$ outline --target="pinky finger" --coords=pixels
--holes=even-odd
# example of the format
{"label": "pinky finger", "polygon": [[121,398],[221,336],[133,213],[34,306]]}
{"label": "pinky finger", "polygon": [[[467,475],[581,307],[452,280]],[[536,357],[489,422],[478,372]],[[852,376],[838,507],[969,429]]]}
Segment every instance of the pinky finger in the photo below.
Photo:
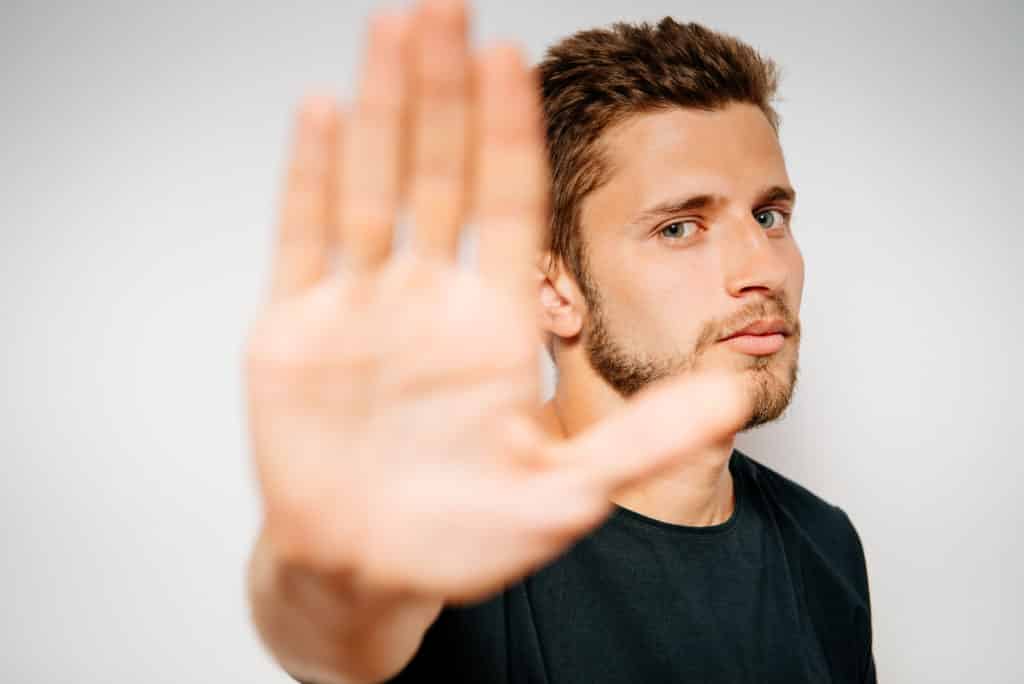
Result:
{"label": "pinky finger", "polygon": [[329,223],[332,213],[334,186],[332,180],[335,173],[339,119],[338,108],[331,98],[324,96],[306,96],[297,111],[291,153],[280,206],[270,297],[275,300],[294,295],[316,282],[325,272],[328,262]]}

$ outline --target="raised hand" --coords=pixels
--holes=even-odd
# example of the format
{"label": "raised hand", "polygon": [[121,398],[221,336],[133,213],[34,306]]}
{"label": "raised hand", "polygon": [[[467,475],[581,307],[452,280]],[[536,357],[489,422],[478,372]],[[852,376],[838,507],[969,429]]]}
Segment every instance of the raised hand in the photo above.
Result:
{"label": "raised hand", "polygon": [[[503,44],[474,55],[468,46],[466,10],[457,0],[428,0],[411,14],[383,13],[372,20],[358,96],[343,115],[329,97],[308,97],[298,112],[281,213],[269,301],[249,333],[245,365],[251,443],[264,503],[266,532],[281,557],[316,571],[345,573],[356,585],[465,602],[487,597],[553,558],[608,515],[611,494],[738,430],[745,418],[746,397],[723,377],[695,376],[650,387],[609,419],[566,442],[546,434],[538,420],[540,381],[536,270],[547,218],[548,179],[538,88],[517,49]],[[479,262],[474,269],[456,263],[459,236],[470,217],[479,231]],[[395,250],[395,220],[405,211],[411,220],[408,243]]]}

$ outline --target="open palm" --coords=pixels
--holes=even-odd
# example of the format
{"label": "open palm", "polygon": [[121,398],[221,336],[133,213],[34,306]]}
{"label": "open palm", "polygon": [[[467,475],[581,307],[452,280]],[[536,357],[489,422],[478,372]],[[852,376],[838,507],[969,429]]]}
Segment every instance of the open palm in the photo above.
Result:
{"label": "open palm", "polygon": [[[639,394],[623,411],[569,441],[556,441],[539,425],[540,380],[535,271],[547,218],[548,178],[537,87],[516,49],[503,45],[472,55],[467,42],[465,11],[458,2],[424,4],[413,16],[382,14],[373,19],[358,97],[343,116],[328,98],[309,97],[300,108],[281,214],[270,299],[250,331],[245,355],[250,435],[264,502],[266,527],[282,554],[315,570],[348,572],[368,586],[464,601],[486,597],[554,557],[608,514],[610,493],[668,466],[741,426],[745,399],[723,376],[701,376],[659,384]],[[458,265],[456,251],[463,224],[471,216],[479,231],[479,262],[476,269]],[[396,250],[393,225],[406,208],[413,222],[408,242]]]}

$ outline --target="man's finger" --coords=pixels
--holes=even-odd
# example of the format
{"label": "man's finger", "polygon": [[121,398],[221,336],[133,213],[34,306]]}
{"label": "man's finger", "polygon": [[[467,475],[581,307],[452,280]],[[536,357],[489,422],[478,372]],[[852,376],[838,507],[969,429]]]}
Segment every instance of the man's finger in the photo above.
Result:
{"label": "man's finger", "polygon": [[390,253],[402,179],[402,130],[407,97],[407,50],[410,24],[408,16],[398,12],[387,12],[374,17],[371,23],[359,93],[346,129],[342,171],[340,175],[341,200],[339,208],[340,243],[345,264],[354,269],[370,268],[382,262]]}
{"label": "man's finger", "polygon": [[698,458],[702,451],[719,443],[740,430],[751,414],[750,397],[737,375],[723,372],[702,372],[659,382],[640,392],[617,412],[568,441],[552,445],[555,467],[572,470],[595,490],[606,496],[654,475],[665,468],[685,463],[688,458]]}
{"label": "man's finger", "polygon": [[539,98],[539,88],[532,74],[527,69],[520,51],[512,45],[498,45],[484,53],[479,63],[479,160],[477,164],[474,213],[480,235],[479,260],[482,277],[511,295],[514,300],[525,305],[524,312],[532,312],[536,304],[536,290],[532,276],[543,232],[546,226],[548,195],[548,170]]}
{"label": "man's finger", "polygon": [[413,219],[412,244],[415,249],[447,259],[455,258],[466,203],[467,155],[470,135],[467,20],[466,9],[462,0],[425,0],[417,16],[413,62],[414,82],[413,142],[411,177],[411,195]]}
{"label": "man's finger", "polygon": [[335,158],[340,117],[335,104],[330,97],[314,95],[305,97],[296,112],[292,145],[281,205],[272,273],[271,298],[277,299],[293,295],[315,283],[325,272],[328,256],[329,226],[333,200],[332,179],[336,165]]}

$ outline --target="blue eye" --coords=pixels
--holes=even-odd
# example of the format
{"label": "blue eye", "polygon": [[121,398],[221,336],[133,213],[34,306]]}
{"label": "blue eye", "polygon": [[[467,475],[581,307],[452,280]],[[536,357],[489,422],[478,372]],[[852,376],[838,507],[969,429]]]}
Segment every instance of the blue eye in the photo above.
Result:
{"label": "blue eye", "polygon": [[[659,230],[659,233],[674,240],[689,237],[696,229],[696,221],[676,221],[666,225]],[[694,230],[689,234],[684,234],[684,231],[682,227],[688,225],[694,225]]]}
{"label": "blue eye", "polygon": [[[787,222],[789,215],[788,213],[778,209],[770,209],[755,213],[754,215],[756,220],[765,228],[773,228],[779,223],[785,224]],[[771,217],[773,218],[768,219],[768,223],[763,222],[761,217]],[[778,214],[781,218],[777,220],[771,215]]]}

